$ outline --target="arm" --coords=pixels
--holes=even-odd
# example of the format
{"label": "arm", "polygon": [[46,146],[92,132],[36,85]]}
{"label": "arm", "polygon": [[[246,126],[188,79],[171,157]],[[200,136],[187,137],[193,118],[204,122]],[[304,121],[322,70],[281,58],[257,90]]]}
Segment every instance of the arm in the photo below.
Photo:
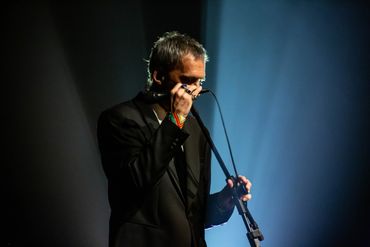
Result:
{"label": "arm", "polygon": [[[234,187],[233,186],[233,182],[228,178],[227,184],[220,192],[210,195],[207,210],[207,215],[206,228],[216,225],[222,224],[228,221],[232,214],[235,206],[233,200],[230,188]],[[243,176],[239,176],[239,181],[244,183],[248,192],[246,195],[242,195],[240,199],[244,201],[247,201],[251,199],[251,194],[249,193],[251,188],[252,184],[247,178]]]}
{"label": "arm", "polygon": [[122,112],[113,112],[109,111],[102,114],[98,123],[98,137],[104,169],[108,178],[114,180],[118,178],[125,180],[128,185],[138,190],[143,190],[155,184],[164,173],[168,166],[169,162],[174,155],[174,150],[184,142],[188,135],[168,120],[166,118],[163,122],[152,135],[148,141],[144,134],[147,126],[141,126],[132,118],[126,118]]}

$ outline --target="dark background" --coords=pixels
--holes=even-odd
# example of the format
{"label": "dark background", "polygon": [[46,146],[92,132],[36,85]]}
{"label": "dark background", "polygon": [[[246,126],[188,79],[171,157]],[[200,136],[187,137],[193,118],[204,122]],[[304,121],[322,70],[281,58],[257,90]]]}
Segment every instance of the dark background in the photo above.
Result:
{"label": "dark background", "polygon": [[[216,86],[214,82],[217,74],[218,42],[222,1],[125,1],[58,3],[52,1],[40,3],[15,2],[5,5],[3,17],[5,27],[3,60],[5,71],[2,81],[3,154],[5,167],[4,202],[6,206],[3,212],[6,246],[107,246],[109,207],[107,201],[106,182],[100,163],[96,140],[96,121],[99,113],[107,107],[135,96],[144,86],[146,79],[146,63],[152,43],[165,31],[177,30],[186,33],[203,42],[211,54],[211,61],[207,68],[207,87],[212,88]],[[304,242],[286,240],[287,246],[363,246],[370,245],[369,235],[370,227],[368,178],[369,168],[369,75],[370,55],[368,43],[354,40],[351,44],[361,43],[362,59],[347,69],[349,73],[361,74],[361,84],[347,85],[361,99],[353,111],[360,114],[352,114],[354,126],[360,126],[358,143],[351,152],[357,155],[354,163],[348,158],[344,164],[354,180],[343,180],[343,188],[336,187],[332,190],[343,190],[343,198],[335,200],[326,205],[325,212],[334,211],[324,220],[339,222],[335,227],[317,219],[317,225],[324,223],[331,227],[322,229],[319,235],[316,231],[306,233]],[[353,26],[360,24],[369,27],[369,5],[361,1],[354,9],[366,17],[359,22],[354,22]],[[201,100],[200,105],[203,115],[212,129],[213,104],[204,104]],[[295,235],[294,227],[282,224],[288,234]],[[328,177],[336,177],[336,172],[333,166]],[[265,208],[273,205],[262,205],[257,209],[263,212]],[[369,30],[362,37],[369,41]],[[352,137],[348,136],[338,140],[342,142]],[[240,235],[246,231],[239,225]],[[306,242],[312,236],[313,243]],[[230,246],[221,242],[219,246]],[[337,206],[344,210],[334,210]],[[275,222],[277,229],[281,225]],[[275,246],[270,238],[271,246]]]}
{"label": "dark background", "polygon": [[96,123],[99,113],[107,107],[135,96],[138,91],[144,88],[146,80],[146,63],[152,43],[163,33],[170,30],[179,30],[200,39],[202,5],[197,1],[190,1],[174,3],[170,1],[134,1],[82,2],[70,3],[41,2],[37,3],[20,2],[7,5],[4,17],[7,29],[5,37],[5,59],[7,79],[3,81],[6,88],[3,92],[6,105],[4,114],[5,158],[7,182],[5,188],[6,193],[5,230],[6,242],[11,246],[106,246],[108,230],[109,207],[107,202],[106,181],[100,165],[95,133]]}

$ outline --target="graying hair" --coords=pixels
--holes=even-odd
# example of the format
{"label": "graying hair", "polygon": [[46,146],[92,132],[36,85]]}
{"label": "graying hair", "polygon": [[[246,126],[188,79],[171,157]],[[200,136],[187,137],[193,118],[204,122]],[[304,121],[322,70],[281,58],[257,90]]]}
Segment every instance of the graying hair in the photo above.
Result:
{"label": "graying hair", "polygon": [[182,58],[186,55],[190,53],[197,59],[203,59],[206,63],[208,59],[207,53],[204,47],[197,41],[186,34],[182,34],[176,31],[167,32],[156,41],[153,46],[148,60],[147,61],[148,64],[147,69],[148,76],[147,81],[147,88],[150,88],[153,82],[153,72],[157,71],[159,78],[167,76],[169,72],[175,69],[182,69]]}

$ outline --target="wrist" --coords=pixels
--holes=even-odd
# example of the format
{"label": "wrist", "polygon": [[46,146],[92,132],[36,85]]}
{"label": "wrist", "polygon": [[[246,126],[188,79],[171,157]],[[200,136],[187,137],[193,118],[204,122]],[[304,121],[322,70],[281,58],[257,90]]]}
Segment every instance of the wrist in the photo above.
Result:
{"label": "wrist", "polygon": [[175,112],[170,112],[172,113],[168,113],[168,117],[170,121],[177,125],[180,129],[182,129],[186,120],[186,116],[182,114],[179,114]]}

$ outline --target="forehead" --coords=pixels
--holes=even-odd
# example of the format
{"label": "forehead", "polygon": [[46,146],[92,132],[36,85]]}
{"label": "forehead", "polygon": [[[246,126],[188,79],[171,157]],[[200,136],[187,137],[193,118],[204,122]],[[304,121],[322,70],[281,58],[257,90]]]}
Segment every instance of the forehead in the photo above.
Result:
{"label": "forehead", "polygon": [[182,66],[179,67],[181,68],[175,69],[176,72],[181,74],[182,75],[191,77],[204,78],[205,76],[205,62],[204,58],[196,58],[191,54],[186,54],[182,59]]}

